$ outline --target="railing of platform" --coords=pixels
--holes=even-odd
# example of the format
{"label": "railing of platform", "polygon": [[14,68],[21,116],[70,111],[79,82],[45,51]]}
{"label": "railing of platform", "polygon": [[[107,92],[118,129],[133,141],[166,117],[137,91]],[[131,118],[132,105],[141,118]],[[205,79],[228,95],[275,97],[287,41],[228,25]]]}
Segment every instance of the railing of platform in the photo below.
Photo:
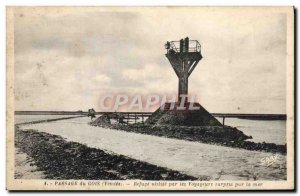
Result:
{"label": "railing of platform", "polygon": [[[201,47],[200,43],[196,40],[189,40],[189,45],[188,52],[201,52]],[[174,50],[176,52],[180,52],[180,41],[170,41],[172,42],[168,42],[170,43],[170,47],[167,49],[169,53],[170,50]]]}

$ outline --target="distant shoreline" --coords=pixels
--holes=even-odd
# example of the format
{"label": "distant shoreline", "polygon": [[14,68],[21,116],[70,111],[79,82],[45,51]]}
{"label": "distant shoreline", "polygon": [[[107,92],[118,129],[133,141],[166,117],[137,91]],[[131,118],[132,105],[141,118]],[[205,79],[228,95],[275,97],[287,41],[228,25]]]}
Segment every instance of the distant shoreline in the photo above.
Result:
{"label": "distant shoreline", "polygon": [[[286,120],[288,115],[284,114],[253,114],[235,113],[210,113],[215,117],[224,118],[236,118],[250,120]],[[87,115],[88,113],[89,112],[79,111],[15,111],[15,115]],[[130,114],[135,114],[133,113],[140,114],[150,115],[153,113],[151,112],[119,112],[117,113]],[[107,113],[116,113],[114,112],[96,112],[96,115]]]}
{"label": "distant shoreline", "polygon": [[271,116],[266,116],[254,117],[256,116],[252,117],[236,117],[240,119],[253,120],[287,120],[287,119],[286,115],[275,115],[277,116],[273,115],[269,115]]}

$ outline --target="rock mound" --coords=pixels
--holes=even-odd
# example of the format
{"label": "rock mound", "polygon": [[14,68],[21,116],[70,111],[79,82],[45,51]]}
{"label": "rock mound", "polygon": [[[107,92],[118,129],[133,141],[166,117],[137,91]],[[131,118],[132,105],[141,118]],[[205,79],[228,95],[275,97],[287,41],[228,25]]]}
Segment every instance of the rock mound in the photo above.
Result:
{"label": "rock mound", "polygon": [[178,110],[176,104],[174,109],[167,109],[171,107],[171,103],[166,103],[164,110],[160,108],[155,111],[146,121],[147,124],[158,125],[164,125],[191,126],[222,126],[222,124],[214,117],[202,106],[198,103],[193,103],[194,107],[198,107],[201,109],[195,110],[187,110],[189,109],[182,110]]}
{"label": "rock mound", "polygon": [[96,126],[100,124],[103,125],[109,125],[111,124],[110,119],[108,115],[101,115],[101,116],[94,120],[95,121],[90,122],[90,125]]}

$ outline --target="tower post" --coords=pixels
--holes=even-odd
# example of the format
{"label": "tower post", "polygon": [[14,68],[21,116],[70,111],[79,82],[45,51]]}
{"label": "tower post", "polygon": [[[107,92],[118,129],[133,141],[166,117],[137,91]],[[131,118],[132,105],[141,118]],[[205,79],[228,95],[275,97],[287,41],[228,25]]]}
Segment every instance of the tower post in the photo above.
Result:
{"label": "tower post", "polygon": [[[198,41],[196,40],[190,40],[187,36],[185,39],[181,39],[180,41],[169,41],[165,44],[165,48],[167,49],[166,57],[167,57],[175,72],[177,76],[179,81],[178,84],[178,101],[181,102],[180,98],[183,94],[184,95],[188,96],[188,79],[190,75],[191,74],[198,63],[202,58],[201,51],[201,47]],[[184,100],[185,102],[188,100]]]}

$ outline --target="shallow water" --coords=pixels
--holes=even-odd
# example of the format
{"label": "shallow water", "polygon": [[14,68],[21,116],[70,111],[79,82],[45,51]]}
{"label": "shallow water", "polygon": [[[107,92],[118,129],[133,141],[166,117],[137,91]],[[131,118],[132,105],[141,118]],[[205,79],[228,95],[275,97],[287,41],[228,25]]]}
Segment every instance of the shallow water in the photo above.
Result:
{"label": "shallow water", "polygon": [[32,129],[61,136],[67,140],[82,143],[90,147],[94,147],[105,150],[111,153],[121,154],[132,158],[175,170],[197,177],[204,175],[208,175],[215,180],[253,180],[254,178],[258,180],[281,180],[286,179],[286,156],[277,154],[276,160],[271,166],[262,165],[262,159],[273,156],[274,154],[263,152],[259,152],[213,145],[187,141],[140,134],[114,130],[91,126],[87,124],[90,120],[89,118],[78,118],[45,123],[25,125],[21,125],[21,130]]}
{"label": "shallow water", "polygon": [[[247,135],[251,136],[254,138],[253,139],[249,141],[259,142],[263,142],[281,144],[286,144],[286,121],[284,120],[252,120],[233,118],[226,118],[225,121],[225,125],[236,127]],[[222,118],[216,118],[221,122],[222,122]]]}
{"label": "shallow water", "polygon": [[15,124],[30,122],[43,120],[54,119],[69,117],[77,116],[79,115],[15,115]]}

